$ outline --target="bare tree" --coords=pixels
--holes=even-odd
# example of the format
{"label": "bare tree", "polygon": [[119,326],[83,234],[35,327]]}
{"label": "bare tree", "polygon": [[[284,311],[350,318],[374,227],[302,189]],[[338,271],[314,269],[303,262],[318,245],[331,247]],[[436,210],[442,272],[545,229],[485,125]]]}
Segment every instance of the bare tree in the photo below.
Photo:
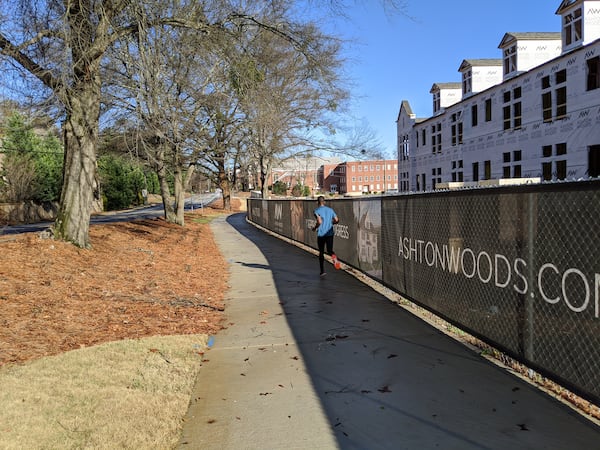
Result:
{"label": "bare tree", "polygon": [[303,36],[310,48],[309,56],[300,59],[285,38],[260,31],[254,35],[245,48],[236,68],[241,78],[236,87],[246,114],[251,147],[260,171],[260,181],[263,197],[266,192],[266,178],[275,159],[283,154],[318,145],[310,137],[310,130],[329,128],[332,124],[330,114],[341,110],[349,95],[340,76],[340,70],[343,64],[340,54],[341,43],[336,39],[319,31],[317,27],[309,23],[302,28]]}
{"label": "bare tree", "polygon": [[[281,21],[271,21],[271,16],[262,13],[269,10],[286,11],[295,3],[290,0],[258,0],[240,3],[232,0],[13,0],[3,0],[0,20],[0,54],[4,63],[17,67],[43,86],[46,94],[52,94],[63,108],[63,134],[65,153],[63,185],[58,215],[54,227],[56,236],[82,247],[89,247],[89,223],[94,199],[98,197],[96,149],[98,141],[103,82],[103,65],[107,59],[107,51],[120,39],[129,34],[138,33],[142,25],[157,29],[161,27],[188,27],[202,33],[236,27],[245,26],[263,29],[288,41],[299,54],[310,55],[312,50],[310,41],[297,26],[299,21],[288,17]],[[338,5],[343,2],[330,2]]]}

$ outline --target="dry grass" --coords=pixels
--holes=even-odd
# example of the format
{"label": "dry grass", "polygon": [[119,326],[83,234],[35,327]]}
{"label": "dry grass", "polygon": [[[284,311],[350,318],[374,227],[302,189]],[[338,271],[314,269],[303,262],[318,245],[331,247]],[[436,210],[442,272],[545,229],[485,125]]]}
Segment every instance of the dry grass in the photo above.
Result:
{"label": "dry grass", "polygon": [[[227,265],[215,244],[209,224],[214,217],[230,213],[217,204],[186,216],[186,227],[169,224],[161,219],[92,226],[90,232],[93,248],[85,251],[66,243],[43,239],[36,234],[5,236],[0,241],[0,449],[134,448],[139,449],[169,449],[177,443],[195,379],[201,367],[207,337],[222,329],[223,299],[228,277]],[[239,199],[233,206],[235,212],[240,206]]]}
{"label": "dry grass", "polygon": [[124,448],[147,449],[166,449],[175,447],[180,434],[181,418],[185,415],[206,342],[206,336],[190,335],[186,336],[153,337],[139,340],[125,340],[82,349],[34,361],[22,366],[11,366],[0,369],[0,405],[0,449],[75,449],[88,448],[103,449]]}

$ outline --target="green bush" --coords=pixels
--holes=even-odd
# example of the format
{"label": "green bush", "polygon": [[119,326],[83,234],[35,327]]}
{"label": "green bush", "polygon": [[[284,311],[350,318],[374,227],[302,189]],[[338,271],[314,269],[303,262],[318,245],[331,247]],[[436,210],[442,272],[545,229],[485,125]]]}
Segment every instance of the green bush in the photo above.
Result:
{"label": "green bush", "polygon": [[30,124],[26,123],[24,117],[17,113],[13,113],[8,119],[4,127],[4,138],[2,144],[3,149],[6,155],[2,170],[2,193],[5,201],[23,201],[30,200],[39,203],[59,200],[61,191],[64,154],[62,146],[58,139],[51,134],[41,136],[35,133]]}
{"label": "green bush", "polygon": [[298,184],[292,188],[292,196],[297,197],[305,197],[310,195],[310,188],[307,186],[300,184]]}
{"label": "green bush", "polygon": [[286,183],[280,181],[276,181],[272,186],[272,193],[275,195],[285,195],[287,194],[287,190],[288,188]]}
{"label": "green bush", "polygon": [[98,167],[103,201],[105,210],[115,210],[124,209],[141,204],[143,201],[141,194],[142,189],[146,189],[153,194],[153,190],[148,189],[147,185],[146,175],[140,166],[126,160],[125,158],[108,154],[100,157],[98,161]]}

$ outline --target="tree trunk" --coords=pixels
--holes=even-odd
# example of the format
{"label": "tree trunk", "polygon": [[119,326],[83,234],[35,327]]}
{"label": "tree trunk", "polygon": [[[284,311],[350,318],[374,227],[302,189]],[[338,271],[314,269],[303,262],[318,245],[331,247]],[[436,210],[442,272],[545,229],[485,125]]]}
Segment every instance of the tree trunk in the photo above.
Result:
{"label": "tree trunk", "polygon": [[156,153],[156,159],[155,166],[160,188],[162,198],[165,220],[172,223],[176,223],[176,216],[173,205],[171,201],[171,196],[167,178],[167,172],[164,155],[164,142],[157,145],[163,146]]}
{"label": "tree trunk", "polygon": [[183,175],[180,167],[176,166],[174,176],[175,211],[176,211],[174,223],[179,225],[184,226],[184,219],[185,197],[185,192],[183,180]]}
{"label": "tree trunk", "polygon": [[265,159],[262,153],[259,157],[260,175],[260,183],[261,197],[263,198],[267,198],[266,177],[267,179],[267,170],[265,167]]}
{"label": "tree trunk", "polygon": [[89,229],[90,219],[95,197],[99,197],[97,178],[97,171],[96,148],[98,138],[100,93],[99,80],[93,78],[80,84],[74,92],[67,109],[67,115],[64,127],[64,143],[65,147],[63,181],[60,203],[54,227],[54,233],[60,239],[71,242],[79,247],[90,248]]}
{"label": "tree trunk", "polygon": [[230,183],[226,173],[224,171],[219,173],[219,186],[222,191],[223,201],[223,207],[227,210],[231,210],[231,192]]}

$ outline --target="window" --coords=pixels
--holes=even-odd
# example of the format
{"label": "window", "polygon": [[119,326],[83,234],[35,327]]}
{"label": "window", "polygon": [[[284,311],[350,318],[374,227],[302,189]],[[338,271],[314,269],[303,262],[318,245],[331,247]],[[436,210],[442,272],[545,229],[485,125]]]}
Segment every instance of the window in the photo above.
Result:
{"label": "window", "polygon": [[543,121],[545,122],[551,122],[552,120],[552,96],[551,92],[547,92],[542,94],[542,99]]}
{"label": "window", "polygon": [[473,105],[471,108],[471,123],[472,127],[476,127],[478,124],[478,107],[477,105]]}
{"label": "window", "polygon": [[553,119],[553,105],[552,103],[553,97],[555,102],[555,110],[554,119],[564,119],[567,115],[567,89],[566,85],[567,79],[567,72],[565,68],[555,73],[554,78],[554,84],[556,88],[554,91],[554,97],[551,89],[551,78],[548,76],[542,78],[542,116],[544,122],[551,122]]}
{"label": "window", "polygon": [[567,46],[580,42],[582,39],[582,9],[578,8],[563,17],[563,32],[564,44]]}
{"label": "window", "polygon": [[431,130],[432,136],[431,141],[432,139],[432,153],[441,153],[442,147],[441,124],[442,123],[439,123],[435,125],[432,125]]}
{"label": "window", "polygon": [[471,93],[472,89],[472,70],[468,70],[462,74],[462,90],[463,94]]}
{"label": "window", "polygon": [[542,89],[545,89],[550,88],[550,77],[548,76],[546,76],[542,78]]}
{"label": "window", "polygon": [[442,181],[442,169],[440,168],[433,168],[432,171],[432,189],[435,189],[437,183],[441,183]]}
{"label": "window", "polygon": [[503,54],[504,66],[504,73],[505,75],[513,72],[517,70],[517,49],[516,45],[514,45],[504,50]]}
{"label": "window", "polygon": [[566,86],[556,89],[556,119],[564,118],[567,114],[567,90]]}
{"label": "window", "polygon": [[461,113],[456,113],[451,116],[452,123],[451,130],[452,146],[456,146],[458,144],[463,144],[463,125],[461,120],[460,122]]}
{"label": "window", "polygon": [[516,150],[512,152],[503,152],[503,178],[521,178],[521,164],[517,163],[520,162],[522,158],[522,150]]}
{"label": "window", "polygon": [[587,65],[587,91],[598,89],[600,86],[600,57],[596,56],[586,61]]}
{"label": "window", "polygon": [[491,99],[487,99],[485,102],[485,120],[486,122],[490,122],[492,119],[492,103]]}
{"label": "window", "polygon": [[454,182],[462,182],[463,180],[463,160],[459,160],[455,161],[452,161],[452,165],[451,180]]}
{"label": "window", "polygon": [[552,147],[551,145],[547,145],[542,147],[542,157],[548,157],[552,156]]}
{"label": "window", "polygon": [[491,179],[491,160],[490,162],[489,160],[484,162],[484,179],[487,180]]}
{"label": "window", "polygon": [[514,129],[520,129],[521,127],[522,121],[522,117],[521,102],[517,102],[513,104],[513,125]]}
{"label": "window", "polygon": [[522,90],[521,87],[516,87],[513,91],[513,97],[514,99],[518,99],[521,98],[522,94]]}
{"label": "window", "polygon": [[472,165],[472,171],[473,175],[472,176],[472,180],[475,182],[479,181],[479,164],[478,162],[474,162]]}
{"label": "window", "polygon": [[552,145],[542,146],[542,153],[543,158],[542,165],[542,172],[543,180],[547,181],[555,179],[558,180],[563,180],[567,178],[567,160],[563,158],[567,153],[567,143],[559,143],[553,146]]}
{"label": "window", "polygon": [[503,124],[503,129],[506,130],[510,129],[511,123],[511,117],[510,106],[505,106],[503,109],[503,119],[504,117]]}
{"label": "window", "polygon": [[548,163],[544,162],[543,164],[542,162],[542,176],[544,181],[548,181],[552,180],[552,163]]}
{"label": "window", "polygon": [[518,165],[514,165],[513,168],[513,178],[521,178],[522,176],[521,164]]}
{"label": "window", "polygon": [[559,180],[565,180],[567,177],[567,161],[565,160],[558,160],[560,161],[556,161],[556,178]]}
{"label": "window", "polygon": [[433,109],[434,113],[438,112],[441,108],[441,101],[440,94],[439,90],[433,93]]}
{"label": "window", "polygon": [[[516,129],[520,129],[522,124],[521,109],[521,101],[515,101],[521,97],[521,87],[517,87],[513,89],[511,96],[511,91],[507,91],[503,94],[503,98],[505,105],[503,108],[503,130]],[[513,102],[511,106],[510,102],[512,98]]]}
{"label": "window", "polygon": [[600,177],[600,145],[594,145],[589,147],[588,162],[588,175],[591,177]]}
{"label": "window", "polygon": [[426,143],[426,129],[423,129],[422,132],[422,143],[425,147]]}

